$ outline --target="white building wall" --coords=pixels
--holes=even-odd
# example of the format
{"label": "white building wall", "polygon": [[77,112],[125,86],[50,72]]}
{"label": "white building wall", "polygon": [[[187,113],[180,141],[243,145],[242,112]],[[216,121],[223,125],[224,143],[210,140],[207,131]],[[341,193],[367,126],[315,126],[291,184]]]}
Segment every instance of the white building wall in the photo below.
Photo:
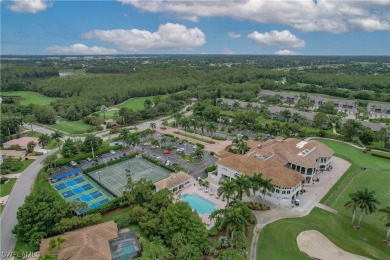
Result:
{"label": "white building wall", "polygon": [[[284,188],[276,187],[275,191],[273,192],[269,192],[265,195],[265,199],[275,204],[289,205],[300,193],[302,186],[300,182],[297,186],[290,188]],[[230,178],[235,179],[236,174],[241,174],[241,173],[235,170],[230,168],[223,165],[218,164],[217,170],[218,174],[217,175],[220,183]]]}

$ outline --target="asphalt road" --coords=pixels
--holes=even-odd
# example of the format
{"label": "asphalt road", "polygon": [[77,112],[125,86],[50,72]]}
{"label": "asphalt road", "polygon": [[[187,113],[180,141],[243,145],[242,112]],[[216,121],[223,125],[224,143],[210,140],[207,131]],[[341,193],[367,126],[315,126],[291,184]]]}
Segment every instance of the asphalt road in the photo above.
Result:
{"label": "asphalt road", "polygon": [[15,246],[16,240],[15,235],[11,232],[13,228],[17,223],[16,217],[18,208],[23,204],[25,199],[30,193],[35,180],[39,171],[43,166],[41,163],[46,157],[56,151],[58,149],[55,149],[42,156],[37,159],[21,174],[13,188],[7,203],[0,217],[1,235],[0,239],[1,251],[2,253],[0,257],[2,259],[8,259],[3,257],[3,252],[12,252]]}

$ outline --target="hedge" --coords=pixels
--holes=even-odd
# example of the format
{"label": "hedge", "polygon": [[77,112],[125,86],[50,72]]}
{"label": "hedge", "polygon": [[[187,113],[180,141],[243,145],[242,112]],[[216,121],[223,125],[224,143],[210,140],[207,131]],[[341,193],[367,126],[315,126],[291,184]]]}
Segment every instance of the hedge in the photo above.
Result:
{"label": "hedge", "polygon": [[119,208],[123,208],[129,206],[129,204],[120,197],[121,198],[116,198],[107,203],[104,204],[100,206],[90,210],[86,212],[86,215],[98,213],[103,214],[108,212],[109,211]]}
{"label": "hedge", "polygon": [[228,139],[225,137],[215,136],[211,137],[216,140],[219,140],[224,141]]}
{"label": "hedge", "polygon": [[386,154],[381,152],[372,151],[371,154],[371,155],[387,159],[390,159],[390,154]]}
{"label": "hedge", "polygon": [[[63,157],[56,160],[56,166],[60,166],[67,165],[72,161],[73,161],[77,162],[85,159],[89,157],[92,157],[92,153],[80,153],[70,158],[65,158]],[[99,149],[96,151],[94,153],[95,156],[107,153],[111,151],[112,150],[117,150],[122,148],[122,145],[115,145],[117,146],[106,147]]]}
{"label": "hedge", "polygon": [[143,158],[163,168],[171,172],[176,172],[174,171],[176,170],[171,167],[159,162],[159,161],[152,158],[148,156],[144,155],[142,155]]}
{"label": "hedge", "polygon": [[211,165],[205,168],[205,173],[208,173],[216,170],[217,169],[217,165]]}
{"label": "hedge", "polygon": [[169,137],[174,138],[175,136],[171,134],[165,134],[163,135]]}
{"label": "hedge", "polygon": [[199,143],[196,143],[194,144],[203,149],[206,147],[204,145]]}
{"label": "hedge", "polygon": [[105,168],[106,166],[106,164],[104,163],[100,163],[102,164],[95,165],[87,168],[83,170],[86,174],[87,173],[98,170],[99,169]]}

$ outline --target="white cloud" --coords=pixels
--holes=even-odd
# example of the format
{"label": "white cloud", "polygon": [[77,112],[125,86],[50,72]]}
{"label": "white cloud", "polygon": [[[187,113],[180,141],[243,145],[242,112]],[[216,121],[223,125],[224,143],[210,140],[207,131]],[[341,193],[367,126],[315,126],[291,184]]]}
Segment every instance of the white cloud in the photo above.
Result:
{"label": "white cloud", "polygon": [[8,8],[12,11],[22,13],[37,13],[43,11],[52,6],[52,2],[51,1],[39,0],[12,0],[8,6]]}
{"label": "white cloud", "polygon": [[238,54],[236,52],[228,48],[224,48],[221,52],[222,54],[229,55]]}
{"label": "white cloud", "polygon": [[274,52],[275,55],[298,55],[296,52],[285,49],[286,50],[279,50]]}
{"label": "white cloud", "polygon": [[[216,0],[156,0],[152,1],[138,0],[118,0],[124,4],[129,4],[143,11],[156,13],[159,12],[173,13],[178,17],[193,21],[197,21],[200,17],[228,17],[241,20],[248,20],[266,24],[278,24],[289,25],[304,31],[325,31],[333,33],[341,33],[352,29],[365,30],[390,30],[390,0],[320,0],[315,2],[312,0],[243,0],[236,1]],[[373,22],[356,23],[355,20],[372,20],[380,24],[372,26]]]}
{"label": "white cloud", "polygon": [[228,34],[230,38],[237,39],[242,37],[242,35],[234,32],[229,32]]}
{"label": "white cloud", "polygon": [[62,54],[83,55],[108,55],[117,54],[117,50],[113,49],[110,49],[102,47],[92,46],[94,47],[89,47],[83,44],[79,43],[69,46],[55,46],[47,48],[46,51],[53,54]]}
{"label": "white cloud", "polygon": [[256,31],[248,35],[248,38],[252,39],[259,43],[259,44],[277,46],[291,48],[300,48],[305,46],[305,41],[302,40],[297,37],[287,30],[280,31],[274,30],[272,30],[272,31],[264,33],[260,33]]}
{"label": "white cloud", "polygon": [[154,49],[164,49],[187,50],[202,46],[206,43],[205,34],[198,28],[188,28],[184,25],[169,23],[160,25],[158,31],[154,32],[150,32],[145,30],[134,29],[128,30],[119,29],[111,30],[95,30],[82,34],[81,38],[88,39],[96,38],[102,41],[113,43],[121,49],[128,51],[138,51]]}

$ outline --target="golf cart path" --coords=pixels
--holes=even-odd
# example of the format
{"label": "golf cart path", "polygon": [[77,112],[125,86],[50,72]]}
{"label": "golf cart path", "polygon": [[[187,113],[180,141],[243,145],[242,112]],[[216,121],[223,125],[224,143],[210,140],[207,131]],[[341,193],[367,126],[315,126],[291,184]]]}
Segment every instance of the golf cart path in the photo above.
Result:
{"label": "golf cart path", "polygon": [[317,230],[308,230],[300,233],[297,237],[297,243],[300,250],[315,259],[328,260],[366,260],[370,258],[364,257],[354,254],[348,252],[340,248],[333,243],[325,236]]}

